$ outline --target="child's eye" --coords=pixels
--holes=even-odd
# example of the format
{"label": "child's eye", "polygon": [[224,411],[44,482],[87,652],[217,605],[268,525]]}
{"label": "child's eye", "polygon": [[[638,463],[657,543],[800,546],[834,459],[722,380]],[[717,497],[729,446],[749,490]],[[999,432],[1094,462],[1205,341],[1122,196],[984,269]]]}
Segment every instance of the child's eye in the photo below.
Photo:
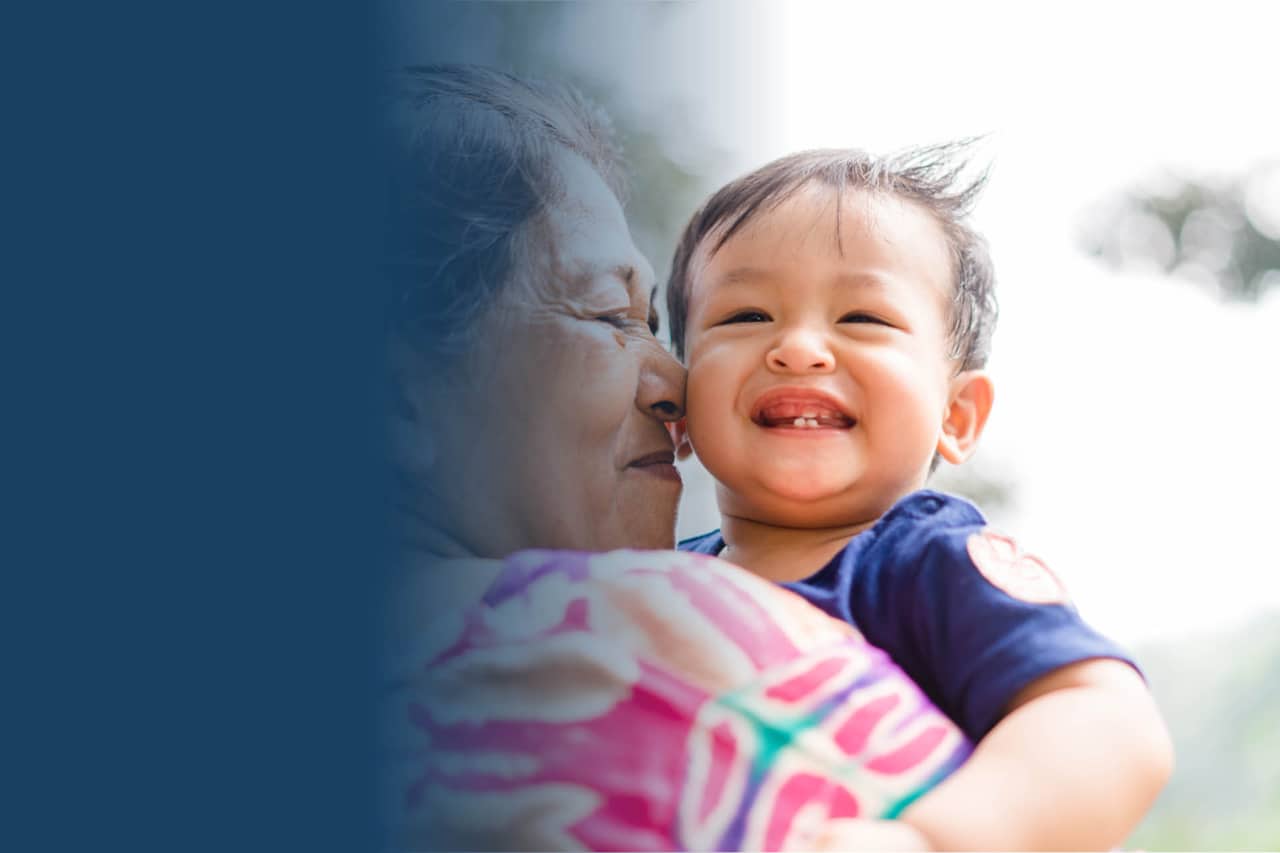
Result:
{"label": "child's eye", "polygon": [[721,325],[745,323],[757,323],[768,322],[772,319],[766,313],[756,310],[742,310],[730,316],[721,322]]}
{"label": "child's eye", "polygon": [[863,312],[852,312],[840,318],[839,323],[890,325],[888,322],[879,317]]}

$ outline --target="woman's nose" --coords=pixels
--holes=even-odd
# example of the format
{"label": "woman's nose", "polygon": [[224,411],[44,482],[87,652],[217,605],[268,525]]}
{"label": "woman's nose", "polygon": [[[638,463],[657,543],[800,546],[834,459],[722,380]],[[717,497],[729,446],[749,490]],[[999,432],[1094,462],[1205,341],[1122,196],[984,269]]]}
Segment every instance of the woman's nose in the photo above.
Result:
{"label": "woman's nose", "polygon": [[784,331],[766,357],[767,365],[772,371],[803,374],[830,372],[834,367],[835,359],[825,335],[811,329],[795,328]]}
{"label": "woman's nose", "polygon": [[684,416],[686,369],[655,340],[647,346],[642,362],[637,392],[637,406],[646,413],[664,422],[674,422]]}

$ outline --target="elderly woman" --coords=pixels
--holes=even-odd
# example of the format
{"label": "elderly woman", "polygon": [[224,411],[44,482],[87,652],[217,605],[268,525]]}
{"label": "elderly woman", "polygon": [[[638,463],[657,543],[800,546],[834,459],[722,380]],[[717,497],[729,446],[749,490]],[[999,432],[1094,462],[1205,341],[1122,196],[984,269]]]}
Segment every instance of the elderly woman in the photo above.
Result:
{"label": "elderly woman", "polygon": [[404,570],[394,596],[388,713],[387,798],[394,845],[409,848],[771,849],[922,844],[906,824],[866,821],[897,816],[962,762],[969,750],[961,735],[879,651],[791,594],[717,560],[673,551],[617,551],[671,548],[680,481],[665,425],[682,415],[683,371],[656,340],[652,270],[631,241],[620,203],[619,161],[602,118],[572,95],[475,68],[411,71],[395,101],[397,171],[392,176],[393,228],[395,438],[403,489]]}

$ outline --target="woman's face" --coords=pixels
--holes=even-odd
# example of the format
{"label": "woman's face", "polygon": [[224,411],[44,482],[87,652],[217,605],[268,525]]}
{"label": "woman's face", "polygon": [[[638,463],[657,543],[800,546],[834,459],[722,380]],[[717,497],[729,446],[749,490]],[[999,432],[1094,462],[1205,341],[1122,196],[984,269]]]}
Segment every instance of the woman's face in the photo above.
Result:
{"label": "woman's face", "polygon": [[519,270],[492,315],[484,322],[463,382],[452,381],[426,417],[436,457],[431,478],[439,505],[436,526],[469,553],[497,557],[526,547],[598,550],[671,547],[681,485],[665,423],[683,415],[685,371],[656,340],[649,326],[654,273],[632,242],[619,202],[594,170],[582,158],[565,153],[560,162],[566,193],[524,236],[529,269]]}

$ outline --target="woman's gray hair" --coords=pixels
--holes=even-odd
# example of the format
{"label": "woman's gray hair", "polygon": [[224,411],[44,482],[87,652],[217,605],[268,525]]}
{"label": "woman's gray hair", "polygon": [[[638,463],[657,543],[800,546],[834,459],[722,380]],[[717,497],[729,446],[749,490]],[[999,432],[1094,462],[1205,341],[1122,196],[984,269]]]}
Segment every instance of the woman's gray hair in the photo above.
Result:
{"label": "woman's gray hair", "polygon": [[563,150],[579,155],[597,170],[607,185],[621,198],[624,187],[620,153],[607,117],[570,87],[526,80],[491,69],[461,65],[411,67],[398,74],[389,100],[388,241],[384,254],[391,301],[391,326],[396,337],[421,352],[448,358],[468,350],[476,324],[499,299],[518,271],[529,267],[522,240],[526,227],[565,193],[555,159]]}

